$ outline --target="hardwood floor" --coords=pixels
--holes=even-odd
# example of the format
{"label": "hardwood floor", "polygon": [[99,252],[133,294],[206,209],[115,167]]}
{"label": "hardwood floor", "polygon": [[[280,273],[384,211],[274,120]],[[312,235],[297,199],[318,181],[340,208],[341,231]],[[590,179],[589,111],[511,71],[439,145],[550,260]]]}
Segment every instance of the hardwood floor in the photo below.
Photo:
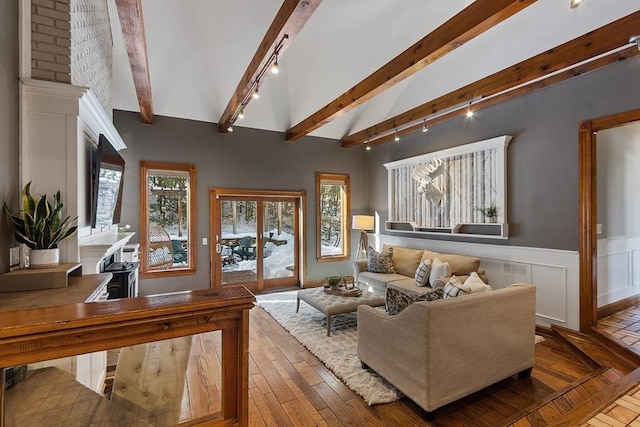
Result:
{"label": "hardwood floor", "polygon": [[[389,404],[369,406],[356,394],[347,387],[259,306],[250,311],[249,421],[252,426],[495,426],[514,420],[527,408],[580,380],[594,370],[570,352],[555,338],[547,338],[545,342],[536,345],[536,364],[530,378],[520,380],[510,378],[437,410],[435,420],[428,422],[423,419],[417,406],[406,398]],[[216,413],[220,409],[219,394],[220,376],[218,356],[219,350],[219,332],[199,335],[193,345],[181,418],[185,420]]]}
{"label": "hardwood floor", "polygon": [[[256,306],[250,313],[249,420],[251,426],[512,426],[583,425],[600,426],[604,420],[628,421],[633,418],[630,410],[640,397],[639,389],[627,392],[628,388],[638,383],[640,369],[631,373],[636,364],[617,359],[603,345],[577,333],[557,334],[536,345],[536,364],[529,379],[509,378],[437,410],[433,421],[423,420],[419,407],[406,398],[389,404],[369,406],[346,386],[260,307]],[[192,350],[183,402],[182,421],[220,412],[220,332],[197,335]],[[573,341],[573,346],[590,355],[586,356],[568,348],[567,340]],[[581,421],[587,415],[592,418],[585,424]],[[585,407],[576,413],[570,413],[581,406]]]}
{"label": "hardwood floor", "polygon": [[615,340],[640,356],[640,307],[635,306],[613,314],[598,321],[597,328],[602,334],[607,334]]}

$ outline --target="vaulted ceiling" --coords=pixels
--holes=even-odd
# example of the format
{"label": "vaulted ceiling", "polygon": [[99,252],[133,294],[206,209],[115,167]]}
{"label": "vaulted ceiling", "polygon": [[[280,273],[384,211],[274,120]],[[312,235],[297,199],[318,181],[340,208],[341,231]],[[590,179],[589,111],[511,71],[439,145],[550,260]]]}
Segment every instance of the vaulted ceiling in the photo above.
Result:
{"label": "vaulted ceiling", "polygon": [[[292,141],[306,134],[342,140],[345,147],[366,143],[377,144],[460,115],[470,108],[482,108],[640,53],[628,40],[640,32],[640,0],[585,0],[578,8],[571,8],[568,0],[322,0],[110,0],[114,41],[114,109],[142,112],[141,120],[151,122],[154,114],[219,123],[220,132],[226,133],[229,125],[279,131]],[[268,74],[267,65],[274,50],[278,50],[279,74]],[[259,76],[260,99],[250,98]],[[242,109],[246,118],[236,118]]]}

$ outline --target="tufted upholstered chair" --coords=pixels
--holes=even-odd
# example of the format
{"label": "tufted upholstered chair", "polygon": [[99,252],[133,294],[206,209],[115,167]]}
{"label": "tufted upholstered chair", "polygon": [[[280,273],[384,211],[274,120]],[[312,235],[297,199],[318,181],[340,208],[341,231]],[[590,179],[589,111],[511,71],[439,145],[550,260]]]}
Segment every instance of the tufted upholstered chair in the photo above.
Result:
{"label": "tufted upholstered chair", "polygon": [[183,392],[185,384],[185,376],[190,354],[192,340],[192,336],[188,336],[121,348],[119,354],[111,397],[113,402],[128,410],[156,427],[178,425],[180,415]]}

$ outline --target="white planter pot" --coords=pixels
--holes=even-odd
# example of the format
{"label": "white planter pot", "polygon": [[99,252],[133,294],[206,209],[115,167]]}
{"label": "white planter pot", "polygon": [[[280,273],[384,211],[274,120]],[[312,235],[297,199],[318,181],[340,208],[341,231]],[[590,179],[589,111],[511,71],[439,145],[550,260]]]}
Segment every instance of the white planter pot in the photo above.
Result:
{"label": "white planter pot", "polygon": [[29,268],[34,269],[51,268],[59,266],[59,248],[54,249],[36,249],[38,250],[31,249],[29,252]]}
{"label": "white planter pot", "polygon": [[497,221],[497,217],[495,216],[491,217],[487,217],[487,222],[490,223],[496,223]]}

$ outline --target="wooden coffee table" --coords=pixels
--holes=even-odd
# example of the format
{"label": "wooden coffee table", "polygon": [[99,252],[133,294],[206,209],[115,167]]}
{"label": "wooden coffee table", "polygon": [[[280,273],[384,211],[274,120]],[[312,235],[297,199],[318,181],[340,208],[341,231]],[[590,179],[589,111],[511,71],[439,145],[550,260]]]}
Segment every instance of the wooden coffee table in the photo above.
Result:
{"label": "wooden coffee table", "polygon": [[327,321],[327,336],[330,336],[331,330],[331,319],[334,315],[356,312],[358,305],[368,305],[372,307],[376,307],[385,305],[385,298],[374,294],[370,292],[363,291],[359,296],[347,296],[325,293],[323,286],[316,288],[304,289],[297,292],[297,299],[296,312],[299,312],[300,300],[304,301],[308,304],[326,315]]}

